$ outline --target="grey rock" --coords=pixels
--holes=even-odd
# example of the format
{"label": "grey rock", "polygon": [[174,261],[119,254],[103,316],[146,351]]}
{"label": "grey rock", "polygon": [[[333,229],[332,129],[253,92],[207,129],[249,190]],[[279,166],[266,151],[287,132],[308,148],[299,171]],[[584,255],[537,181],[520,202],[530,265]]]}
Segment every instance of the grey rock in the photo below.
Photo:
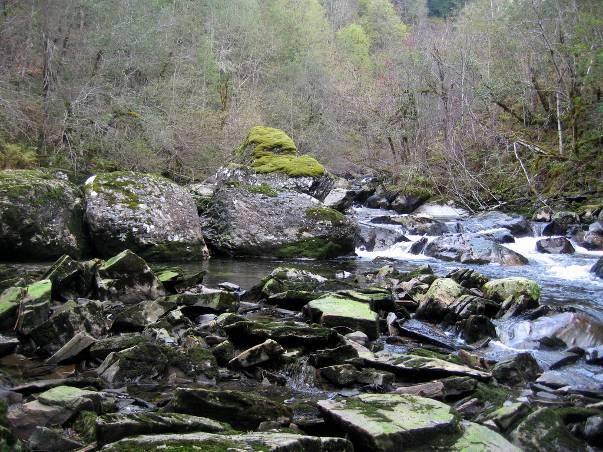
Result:
{"label": "grey rock", "polygon": [[542,253],[549,254],[573,254],[575,250],[570,241],[563,237],[557,237],[553,238],[540,239],[536,243],[536,250]]}
{"label": "grey rock", "polygon": [[224,186],[217,191],[202,219],[204,234],[208,243],[216,252],[227,255],[325,258],[349,254],[354,251],[357,228],[356,223],[339,212],[324,206],[320,201],[305,194],[288,191],[280,191],[274,196],[253,192],[241,187],[228,187]]}
{"label": "grey rock", "polygon": [[97,340],[85,332],[78,332],[73,338],[68,341],[65,345],[49,358],[45,361],[49,364],[58,364],[73,359],[93,345]]}
{"label": "grey rock", "polygon": [[499,381],[510,385],[514,385],[531,382],[537,379],[542,372],[542,369],[539,365],[534,357],[528,352],[520,353],[508,360],[497,363],[494,367],[492,373],[495,378]]}
{"label": "grey rock", "polygon": [[448,261],[455,261],[463,263],[473,263],[477,264],[496,263],[507,265],[526,265],[528,261],[525,257],[495,242],[482,237],[478,235],[464,234],[448,234],[436,238],[426,246],[425,251],[426,255]]}
{"label": "grey rock", "polygon": [[470,233],[488,230],[503,228],[507,229],[512,232],[514,236],[526,236],[531,235],[531,229],[529,224],[525,218],[519,215],[511,215],[496,211],[490,212],[482,212],[467,219],[462,222],[462,230]]}
{"label": "grey rock", "polygon": [[86,219],[95,248],[102,257],[109,257],[125,249],[130,249],[149,260],[198,260],[208,257],[199,222],[196,205],[190,193],[184,188],[160,176],[130,172],[99,173],[88,179],[84,187],[86,199]]}
{"label": "grey rock", "polygon": [[0,247],[3,259],[28,260],[45,260],[54,259],[64,254],[80,257],[88,251],[88,245],[83,228],[83,215],[84,203],[82,193],[72,184],[46,171],[38,170],[1,170],[0,175]]}

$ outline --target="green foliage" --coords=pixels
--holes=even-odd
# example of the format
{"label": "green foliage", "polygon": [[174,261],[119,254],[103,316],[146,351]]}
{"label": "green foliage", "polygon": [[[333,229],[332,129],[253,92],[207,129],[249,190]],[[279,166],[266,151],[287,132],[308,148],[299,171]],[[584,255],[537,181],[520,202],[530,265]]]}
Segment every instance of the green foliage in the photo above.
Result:
{"label": "green foliage", "polygon": [[13,143],[8,143],[0,141],[0,169],[24,169],[33,167],[37,164],[38,158],[36,148],[24,145]]}
{"label": "green foliage", "polygon": [[465,4],[465,0],[427,0],[427,4],[428,10],[430,16],[444,18],[457,13],[460,8]]}
{"label": "green foliage", "polygon": [[353,64],[359,67],[364,67],[368,65],[370,61],[369,56],[369,52],[370,44],[369,39],[362,27],[356,23],[352,23],[340,29],[336,34],[337,40],[342,52],[349,57]]}

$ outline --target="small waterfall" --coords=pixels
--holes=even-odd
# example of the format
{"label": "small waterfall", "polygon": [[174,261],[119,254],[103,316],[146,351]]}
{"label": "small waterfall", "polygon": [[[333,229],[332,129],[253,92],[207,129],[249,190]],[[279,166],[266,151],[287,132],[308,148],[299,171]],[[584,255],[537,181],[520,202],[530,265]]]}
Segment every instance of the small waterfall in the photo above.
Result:
{"label": "small waterfall", "polygon": [[284,372],[287,379],[288,387],[296,391],[306,393],[316,393],[320,392],[316,387],[316,368],[312,366],[308,363],[308,357],[303,357],[292,363],[287,365]]}
{"label": "small waterfall", "polygon": [[543,236],[543,232],[548,223],[542,222],[533,222],[533,220],[530,224],[533,234],[534,237],[541,237]]}

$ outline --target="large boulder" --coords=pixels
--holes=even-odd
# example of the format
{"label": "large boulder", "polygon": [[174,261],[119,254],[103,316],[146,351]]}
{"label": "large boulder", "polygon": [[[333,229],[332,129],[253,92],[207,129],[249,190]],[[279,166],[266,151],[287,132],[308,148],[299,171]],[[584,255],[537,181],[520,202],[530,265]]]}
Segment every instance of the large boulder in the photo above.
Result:
{"label": "large boulder", "polygon": [[0,259],[37,260],[55,259],[64,254],[80,257],[87,251],[87,243],[83,229],[83,198],[81,192],[64,178],[56,177],[49,173],[39,170],[2,170],[0,174],[0,247],[2,251]]}
{"label": "large boulder", "polygon": [[399,216],[382,216],[376,217],[371,220],[371,223],[378,224],[387,224],[391,225],[402,226],[407,234],[418,235],[431,235],[429,236],[440,235],[449,232],[448,228],[444,222],[424,216],[404,215]]}
{"label": "large boulder", "polygon": [[463,221],[461,226],[463,231],[470,233],[501,228],[509,229],[515,236],[524,236],[531,235],[532,231],[528,221],[523,217],[519,215],[511,215],[496,211],[490,212],[482,212]]}
{"label": "large boulder", "polygon": [[399,193],[391,203],[391,208],[398,213],[404,214],[408,214],[413,212],[429,198],[429,193],[427,192],[415,191],[417,192],[403,192]]}
{"label": "large boulder", "polygon": [[256,190],[255,186],[243,186],[233,187],[223,186],[216,193],[203,217],[204,233],[208,244],[219,253],[229,255],[326,258],[354,253],[357,224],[338,211],[325,207],[320,201],[305,194],[289,191],[276,191],[269,187],[267,191]]}
{"label": "large boulder", "polygon": [[235,428],[248,429],[256,429],[261,422],[283,418],[288,419],[292,416],[290,409],[282,404],[271,400],[252,391],[214,390],[197,388],[193,389],[185,388],[177,388],[168,404],[163,410],[170,412],[183,413],[198,416],[207,417],[220,421],[227,422]]}
{"label": "large boulder", "polygon": [[509,277],[505,278],[492,280],[483,285],[482,289],[486,298],[490,298],[497,302],[502,303],[510,297],[516,299],[521,296],[524,296],[533,302],[538,303],[540,296],[540,288],[536,282],[527,278],[521,277]]}
{"label": "large boulder", "polygon": [[426,246],[424,253],[429,256],[448,261],[455,261],[463,263],[473,263],[478,264],[497,263],[505,265],[524,265],[529,262],[525,257],[493,241],[474,234],[447,234],[436,238]]}
{"label": "large boulder", "polygon": [[364,394],[346,399],[323,400],[318,402],[318,406],[327,420],[341,428],[347,433],[354,444],[356,450],[365,450],[385,452],[421,448],[444,437],[453,436],[460,432],[457,418],[448,406],[441,402],[421,397],[403,394]]}
{"label": "large boulder", "polygon": [[188,191],[169,180],[158,175],[129,172],[115,172],[98,174],[89,178],[84,186],[87,203],[85,217],[88,224],[94,247],[101,256],[109,257],[125,249],[131,249],[146,259],[155,260],[196,260],[206,258],[208,254],[202,235],[195,202]]}
{"label": "large boulder", "polygon": [[431,285],[429,289],[425,294],[417,310],[416,316],[423,319],[437,321],[442,320],[446,314],[448,310],[459,297],[464,293],[465,289],[451,278],[437,278]]}
{"label": "large boulder", "polygon": [[547,254],[573,254],[575,250],[570,241],[564,237],[554,237],[541,239],[536,242],[536,251]]}
{"label": "large boulder", "polygon": [[363,247],[367,251],[379,251],[388,249],[397,243],[410,241],[401,232],[387,227],[381,227],[377,225],[368,225],[360,224],[360,232],[358,236],[359,245]]}
{"label": "large boulder", "polygon": [[579,245],[589,250],[603,250],[603,220],[598,221],[593,223],[589,226],[589,230],[585,232],[581,231],[576,234],[575,238]]}

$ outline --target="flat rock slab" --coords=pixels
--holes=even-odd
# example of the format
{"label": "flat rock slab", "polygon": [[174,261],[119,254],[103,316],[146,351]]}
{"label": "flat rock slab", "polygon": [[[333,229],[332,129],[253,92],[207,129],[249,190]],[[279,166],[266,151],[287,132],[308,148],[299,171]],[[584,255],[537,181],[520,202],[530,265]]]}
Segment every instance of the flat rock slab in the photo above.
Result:
{"label": "flat rock slab", "polygon": [[453,363],[440,359],[407,354],[394,357],[390,357],[386,359],[365,359],[365,366],[378,368],[389,371],[401,377],[419,381],[424,381],[451,376],[468,376],[480,380],[488,380],[492,377],[490,373],[474,369],[470,367]]}
{"label": "flat rock slab", "polygon": [[146,413],[116,414],[107,414],[96,419],[96,436],[99,447],[117,441],[125,437],[148,434],[201,432],[215,433],[224,431],[224,428],[220,423],[207,418],[175,413],[157,413],[150,412]]}
{"label": "flat rock slab", "polygon": [[398,327],[403,335],[413,338],[444,348],[451,350],[458,350],[460,347],[454,336],[450,336],[440,329],[427,323],[414,319],[403,321],[398,321]]}
{"label": "flat rock slab", "polygon": [[363,302],[337,295],[328,295],[309,302],[304,309],[305,315],[312,320],[329,327],[345,327],[350,328],[351,332],[356,331],[362,331],[371,339],[375,339],[379,336],[378,321],[378,314],[372,311],[368,302]]}
{"label": "flat rock slab", "polygon": [[51,357],[47,361],[48,364],[58,364],[62,362],[70,360],[89,348],[96,342],[96,339],[84,332],[79,332]]}
{"label": "flat rock slab", "polygon": [[343,438],[317,437],[283,433],[254,432],[240,435],[223,435],[208,433],[171,434],[157,435],[146,435],[123,439],[102,449],[107,452],[121,452],[127,450],[161,451],[182,450],[200,451],[271,450],[282,452],[310,451],[315,452],[354,452],[352,444]]}
{"label": "flat rock slab", "polygon": [[463,422],[463,434],[459,439],[446,450],[451,451],[463,451],[506,452],[520,452],[521,450],[508,441],[501,435],[486,427],[475,423],[467,422]]}
{"label": "flat rock slab", "polygon": [[346,399],[328,400],[319,401],[318,405],[325,418],[341,427],[350,435],[356,450],[365,450],[389,452],[404,450],[423,445],[441,436],[452,435],[459,432],[458,419],[451,411],[450,407],[441,402],[425,398],[408,395],[388,394],[363,394],[356,397]]}

